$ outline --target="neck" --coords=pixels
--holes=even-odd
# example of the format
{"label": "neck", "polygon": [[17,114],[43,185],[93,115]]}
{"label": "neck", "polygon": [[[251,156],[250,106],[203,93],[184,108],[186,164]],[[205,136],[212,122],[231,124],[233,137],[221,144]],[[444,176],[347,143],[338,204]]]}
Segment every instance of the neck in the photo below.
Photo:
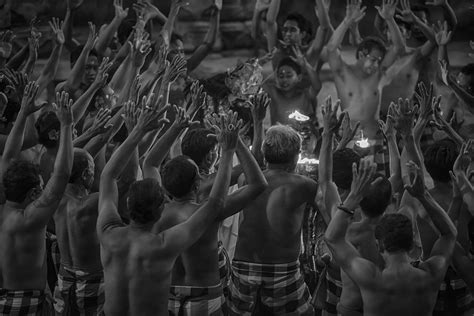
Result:
{"label": "neck", "polygon": [[401,265],[408,264],[411,260],[408,255],[406,251],[399,251],[392,253],[388,253],[385,257],[386,268],[388,269],[397,267]]}
{"label": "neck", "polygon": [[155,223],[154,222],[145,224],[135,222],[132,220],[129,225],[133,230],[142,231],[151,231]]}
{"label": "neck", "polygon": [[374,217],[368,217],[362,210],[361,213],[361,222],[363,222],[373,227],[375,227],[378,223],[380,219],[380,216]]}
{"label": "neck", "polygon": [[173,201],[180,203],[191,202],[197,201],[196,200],[196,193],[194,192],[190,192],[184,196],[177,198],[178,197],[173,197]]}
{"label": "neck", "polygon": [[12,209],[24,209],[25,207],[24,203],[21,203],[10,201],[7,200],[4,205],[5,208]]}
{"label": "neck", "polygon": [[280,164],[267,163],[267,169],[274,170],[278,170],[285,171],[291,173],[295,172],[296,166],[293,164],[292,163]]}
{"label": "neck", "polygon": [[79,197],[83,197],[89,194],[89,190],[82,184],[74,183],[68,183],[67,188],[68,192],[75,196]]}

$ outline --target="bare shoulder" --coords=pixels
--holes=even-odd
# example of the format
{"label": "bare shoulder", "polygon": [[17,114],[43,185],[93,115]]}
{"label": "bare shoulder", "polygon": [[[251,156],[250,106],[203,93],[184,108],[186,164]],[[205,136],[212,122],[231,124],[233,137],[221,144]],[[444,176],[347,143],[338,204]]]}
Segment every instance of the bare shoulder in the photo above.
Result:
{"label": "bare shoulder", "polygon": [[101,236],[101,245],[104,249],[109,251],[116,252],[128,246],[129,240],[128,227],[123,224],[122,223],[120,227],[117,223],[117,225],[106,230]]}

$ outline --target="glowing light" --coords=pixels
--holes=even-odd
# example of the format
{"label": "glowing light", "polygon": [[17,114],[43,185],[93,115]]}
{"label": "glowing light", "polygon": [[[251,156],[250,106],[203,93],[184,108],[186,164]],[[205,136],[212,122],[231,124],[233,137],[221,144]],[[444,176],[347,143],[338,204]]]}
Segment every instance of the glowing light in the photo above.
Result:
{"label": "glowing light", "polygon": [[310,118],[307,116],[295,110],[293,113],[289,114],[289,118],[291,119],[295,119],[297,121],[304,122],[309,120]]}
{"label": "glowing light", "polygon": [[361,129],[361,133],[360,140],[356,141],[356,145],[361,148],[366,148],[370,147],[370,144],[368,138],[364,138],[363,132]]}
{"label": "glowing light", "polygon": [[302,158],[301,153],[299,156],[298,164],[319,164],[319,160],[314,158],[310,158],[304,157],[306,158]]}

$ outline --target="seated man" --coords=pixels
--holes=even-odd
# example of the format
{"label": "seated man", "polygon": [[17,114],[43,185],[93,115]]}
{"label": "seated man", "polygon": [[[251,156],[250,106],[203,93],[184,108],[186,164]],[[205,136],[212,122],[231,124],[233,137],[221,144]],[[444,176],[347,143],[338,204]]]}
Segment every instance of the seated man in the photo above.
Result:
{"label": "seated man", "polygon": [[302,315],[313,315],[314,311],[310,303],[311,296],[300,271],[299,258],[301,251],[301,231],[304,212],[307,203],[314,203],[318,184],[308,178],[294,173],[299,156],[301,145],[301,140],[299,134],[291,128],[286,126],[273,126],[267,132],[263,147],[263,151],[267,164],[267,169],[264,173],[268,186],[266,190],[253,201],[243,212],[243,220],[240,226],[234,259],[232,264],[233,268],[230,289],[229,307],[231,315],[251,315],[259,296],[263,305],[277,315],[297,314]]}
{"label": "seated man", "polygon": [[147,179],[135,182],[130,188],[127,203],[130,213],[131,223],[127,227],[122,221],[117,210],[118,197],[117,180],[132,155],[138,156],[137,146],[146,133],[161,128],[158,118],[163,112],[156,111],[154,106],[146,104],[135,126],[125,141],[112,156],[104,169],[101,178],[99,204],[99,215],[97,228],[102,251],[101,255],[104,272],[106,301],[104,307],[105,315],[129,314],[136,315],[168,315],[167,304],[172,270],[176,258],[199,238],[214,220],[224,205],[225,198],[230,179],[231,162],[237,143],[238,129],[234,128],[237,122],[225,117],[219,128],[220,132],[217,137],[223,149],[221,164],[208,200],[187,220],[157,234],[152,233],[152,227],[160,217],[165,199],[164,193],[156,179]]}

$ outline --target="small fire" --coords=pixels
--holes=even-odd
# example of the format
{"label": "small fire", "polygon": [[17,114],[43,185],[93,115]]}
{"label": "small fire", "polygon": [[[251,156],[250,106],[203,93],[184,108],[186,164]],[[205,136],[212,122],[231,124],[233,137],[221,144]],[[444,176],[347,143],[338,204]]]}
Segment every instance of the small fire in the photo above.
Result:
{"label": "small fire", "polygon": [[360,140],[356,141],[356,145],[361,148],[366,148],[370,147],[370,144],[368,138],[364,138],[363,132],[361,129],[361,133]]}
{"label": "small fire", "polygon": [[293,113],[289,114],[289,118],[291,119],[295,119],[297,121],[304,122],[309,120],[311,119],[307,116],[295,110]]}
{"label": "small fire", "polygon": [[319,164],[319,160],[318,159],[310,158],[302,158],[301,153],[299,156],[298,164]]}

